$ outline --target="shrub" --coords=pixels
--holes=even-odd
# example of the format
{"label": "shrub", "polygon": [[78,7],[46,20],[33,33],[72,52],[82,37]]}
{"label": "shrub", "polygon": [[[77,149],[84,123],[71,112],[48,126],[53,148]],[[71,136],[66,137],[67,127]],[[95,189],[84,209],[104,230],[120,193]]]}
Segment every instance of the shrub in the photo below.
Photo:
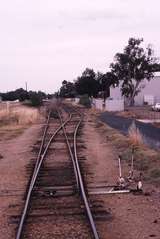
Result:
{"label": "shrub", "polygon": [[92,107],[91,106],[91,102],[87,94],[83,95],[81,95],[80,98],[79,104],[83,105],[88,108]]}
{"label": "shrub", "polygon": [[29,95],[31,96],[28,98],[30,98],[31,106],[36,107],[37,107],[41,106],[43,101],[42,100],[41,94],[40,96],[39,94],[35,92]]}
{"label": "shrub", "polygon": [[136,126],[135,122],[134,120],[128,130],[128,134],[131,142],[132,143],[135,145],[142,145],[144,141],[143,139],[143,135],[141,134],[139,130]]}

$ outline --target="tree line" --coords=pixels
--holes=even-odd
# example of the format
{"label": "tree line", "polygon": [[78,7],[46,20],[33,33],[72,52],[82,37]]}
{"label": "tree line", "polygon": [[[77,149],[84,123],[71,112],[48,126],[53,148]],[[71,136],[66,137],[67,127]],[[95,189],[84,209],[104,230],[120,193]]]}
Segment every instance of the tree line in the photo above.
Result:
{"label": "tree line", "polygon": [[4,93],[0,93],[0,96],[3,101],[13,101],[20,100],[18,101],[23,102],[25,101],[32,105],[33,106],[40,106],[42,103],[43,99],[50,98],[53,96],[45,93],[41,91],[35,92],[37,91],[27,91],[22,88],[20,88],[13,91],[11,91]]}
{"label": "tree line", "polygon": [[154,73],[160,70],[160,66],[158,58],[154,57],[153,47],[150,45],[144,49],[143,44],[143,39],[135,38],[130,38],[122,53],[117,53],[114,58],[114,61],[110,65],[110,69],[108,72],[104,73],[99,72],[95,73],[93,69],[86,68],[82,75],[77,77],[77,79],[73,82],[68,81],[64,80],[60,89],[57,93],[60,97],[74,97],[78,95],[82,95],[87,94],[90,98],[91,96],[95,97],[100,96],[105,100],[109,95],[109,91],[110,87],[115,87],[119,86],[122,94],[128,101],[128,105],[133,105],[135,96],[141,91],[144,86],[144,80],[150,81],[154,77]]}

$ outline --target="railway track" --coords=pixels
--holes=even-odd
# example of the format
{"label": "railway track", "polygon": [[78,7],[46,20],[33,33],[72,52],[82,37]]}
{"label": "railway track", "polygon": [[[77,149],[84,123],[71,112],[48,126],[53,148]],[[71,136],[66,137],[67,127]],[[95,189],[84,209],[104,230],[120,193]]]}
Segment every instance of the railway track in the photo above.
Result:
{"label": "railway track", "polygon": [[78,147],[77,140],[78,131],[83,119],[83,115],[74,109],[65,106],[65,110],[61,107],[56,111],[51,110],[48,115],[37,157],[32,174],[27,192],[24,206],[17,231],[16,239],[25,238],[73,238],[99,238],[93,217],[91,212],[86,193],[77,154]]}

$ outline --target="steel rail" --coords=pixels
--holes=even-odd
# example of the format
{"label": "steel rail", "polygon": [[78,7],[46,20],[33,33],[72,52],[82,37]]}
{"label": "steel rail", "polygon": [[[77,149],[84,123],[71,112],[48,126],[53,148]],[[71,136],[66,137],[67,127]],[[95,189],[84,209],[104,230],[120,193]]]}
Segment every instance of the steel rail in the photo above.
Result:
{"label": "steel rail", "polygon": [[86,194],[84,187],[83,181],[79,164],[78,160],[77,151],[77,136],[78,130],[82,122],[83,118],[83,117],[82,113],[75,109],[74,110],[80,117],[80,119],[78,123],[75,128],[74,135],[74,159],[76,164],[76,168],[78,175],[79,184],[79,188],[82,198],[84,202],[87,213],[88,218],[90,223],[91,228],[95,239],[99,239],[99,237],[94,220],[89,205]]}
{"label": "steel rail", "polygon": [[[67,135],[66,130],[64,125],[62,128],[66,141],[68,149],[70,155],[74,170],[75,177],[76,179],[76,183],[77,189],[79,192],[79,179],[77,171],[76,164],[74,158],[73,152],[72,152],[71,148]],[[61,124],[63,124],[62,116],[61,115],[60,111],[58,111],[58,113]]]}
{"label": "steel rail", "polygon": [[57,134],[62,128],[62,127],[70,121],[72,117],[71,113],[69,117],[62,125],[59,126],[51,137],[43,153],[40,158],[39,163],[37,163],[37,167],[32,178],[31,183],[28,190],[27,196],[26,198],[24,207],[20,221],[17,232],[16,239],[20,239],[21,237],[24,224],[26,218],[29,205],[31,196],[36,180],[41,166],[43,161],[44,161],[46,155],[49,147],[51,143]]}
{"label": "steel rail", "polygon": [[[44,143],[46,136],[46,135],[49,125],[50,118],[51,110],[48,115],[47,120],[44,131],[43,130],[43,134],[40,147],[36,161],[33,172],[29,187],[30,188],[33,182],[34,177],[36,172],[36,170],[38,166],[39,161],[41,156],[44,144]],[[17,237],[15,238],[18,238],[18,234],[17,232]],[[27,207],[28,209],[28,206]]]}
{"label": "steel rail", "polygon": [[74,136],[74,156],[76,164],[77,171],[78,173],[80,189],[81,195],[84,202],[86,208],[87,214],[93,234],[95,239],[99,239],[99,237],[94,220],[90,209],[86,194],[84,187],[83,181],[80,168],[78,161],[77,150],[77,136],[78,130],[83,119],[82,113],[81,115],[79,112],[79,116],[80,114],[81,116],[80,120],[75,129]]}
{"label": "steel rail", "polygon": [[32,178],[30,184],[31,186],[31,183],[35,174],[38,164],[40,160],[41,154],[42,156],[42,151],[43,149],[46,136],[49,125],[50,118],[51,112],[51,110],[48,115],[47,120],[44,131],[43,130],[43,134],[40,147],[36,161],[34,168],[33,175],[32,173]]}

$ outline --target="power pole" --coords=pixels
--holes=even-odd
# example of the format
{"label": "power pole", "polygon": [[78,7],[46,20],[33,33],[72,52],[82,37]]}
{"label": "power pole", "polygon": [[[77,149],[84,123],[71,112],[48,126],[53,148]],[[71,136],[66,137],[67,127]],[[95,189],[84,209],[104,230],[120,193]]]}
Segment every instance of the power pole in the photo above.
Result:
{"label": "power pole", "polygon": [[25,83],[25,87],[27,92],[28,92],[28,85],[26,81]]}

